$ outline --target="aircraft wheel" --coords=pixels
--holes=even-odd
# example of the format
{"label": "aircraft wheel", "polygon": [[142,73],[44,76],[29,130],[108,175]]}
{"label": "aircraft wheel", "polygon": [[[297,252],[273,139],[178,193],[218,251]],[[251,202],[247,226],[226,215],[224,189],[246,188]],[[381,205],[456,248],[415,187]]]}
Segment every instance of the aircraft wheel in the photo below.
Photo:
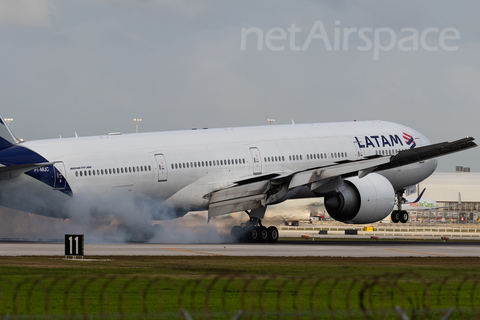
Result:
{"label": "aircraft wheel", "polygon": [[268,232],[266,227],[264,226],[260,226],[256,228],[259,235],[258,240],[256,241],[261,242],[267,242],[268,240]]}
{"label": "aircraft wheel", "polygon": [[393,223],[398,223],[400,220],[400,212],[396,210],[394,210],[391,214],[391,219]]}
{"label": "aircraft wheel", "polygon": [[231,241],[234,242],[241,242],[242,238],[243,229],[239,226],[233,226],[231,230]]}
{"label": "aircraft wheel", "polygon": [[259,227],[255,227],[254,228],[250,228],[248,234],[250,235],[250,239],[248,239],[252,242],[258,242],[260,237]]}
{"label": "aircraft wheel", "polygon": [[274,243],[278,241],[279,233],[277,228],[273,226],[269,226],[267,230],[267,239],[269,243]]}
{"label": "aircraft wheel", "polygon": [[407,223],[409,219],[409,216],[407,211],[402,210],[399,214],[400,218],[401,219],[399,219],[401,223]]}

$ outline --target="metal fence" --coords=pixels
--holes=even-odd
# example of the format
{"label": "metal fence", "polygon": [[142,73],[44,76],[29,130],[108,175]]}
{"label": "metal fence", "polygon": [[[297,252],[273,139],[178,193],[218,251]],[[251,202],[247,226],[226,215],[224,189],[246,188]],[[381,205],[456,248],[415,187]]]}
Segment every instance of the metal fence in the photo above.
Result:
{"label": "metal fence", "polygon": [[445,319],[480,319],[480,275],[458,274],[435,280],[426,280],[416,273],[403,273],[361,278],[347,275],[337,278],[310,277],[220,276],[137,276],[133,275],[92,277],[88,276],[69,277],[60,275],[52,277],[0,277],[0,319],[38,318],[43,319],[250,319]]}

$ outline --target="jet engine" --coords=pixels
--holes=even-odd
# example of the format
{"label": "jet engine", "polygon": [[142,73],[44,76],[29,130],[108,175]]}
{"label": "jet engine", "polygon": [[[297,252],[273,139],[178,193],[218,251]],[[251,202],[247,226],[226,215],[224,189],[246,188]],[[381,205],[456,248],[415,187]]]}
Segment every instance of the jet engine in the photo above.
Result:
{"label": "jet engine", "polygon": [[373,223],[383,219],[391,213],[395,203],[395,193],[392,184],[384,177],[378,174],[372,173],[362,178],[354,177],[345,179],[343,185],[336,189],[336,194],[327,196],[324,199],[325,207],[327,211],[333,219],[346,223],[357,224]]}

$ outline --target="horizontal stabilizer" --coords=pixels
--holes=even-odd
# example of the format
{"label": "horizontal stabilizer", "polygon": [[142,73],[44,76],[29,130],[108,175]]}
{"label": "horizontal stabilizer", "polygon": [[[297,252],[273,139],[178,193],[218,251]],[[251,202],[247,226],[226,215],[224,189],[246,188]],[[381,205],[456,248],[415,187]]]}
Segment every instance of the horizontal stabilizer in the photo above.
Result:
{"label": "horizontal stabilizer", "polygon": [[3,180],[12,178],[17,176],[25,172],[35,169],[52,165],[55,163],[51,162],[46,162],[44,163],[38,163],[22,164],[18,165],[4,166],[0,167],[0,180]]}

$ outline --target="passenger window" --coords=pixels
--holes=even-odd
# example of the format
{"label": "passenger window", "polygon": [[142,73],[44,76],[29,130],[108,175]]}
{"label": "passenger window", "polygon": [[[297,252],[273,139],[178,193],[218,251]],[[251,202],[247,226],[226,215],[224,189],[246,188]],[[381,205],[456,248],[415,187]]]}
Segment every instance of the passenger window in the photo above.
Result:
{"label": "passenger window", "polygon": [[230,158],[228,161],[228,165],[230,165]]}
{"label": "passenger window", "polygon": [[283,155],[282,157],[282,161],[285,161],[285,159]]}
{"label": "passenger window", "polygon": [[243,157],[243,164],[245,164],[245,159]]}
{"label": "passenger window", "polygon": [[189,163],[187,161],[186,166],[188,169],[189,167]]}
{"label": "passenger window", "polygon": [[75,172],[76,176],[77,178],[78,176],[78,171]]}
{"label": "passenger window", "polygon": [[238,159],[235,159],[235,164],[238,164]]}
{"label": "passenger window", "polygon": [[302,156],[300,154],[299,158],[300,156],[300,160],[302,160]]}
{"label": "passenger window", "polygon": [[298,162],[299,158],[299,157],[300,156],[296,155],[296,159]]}

